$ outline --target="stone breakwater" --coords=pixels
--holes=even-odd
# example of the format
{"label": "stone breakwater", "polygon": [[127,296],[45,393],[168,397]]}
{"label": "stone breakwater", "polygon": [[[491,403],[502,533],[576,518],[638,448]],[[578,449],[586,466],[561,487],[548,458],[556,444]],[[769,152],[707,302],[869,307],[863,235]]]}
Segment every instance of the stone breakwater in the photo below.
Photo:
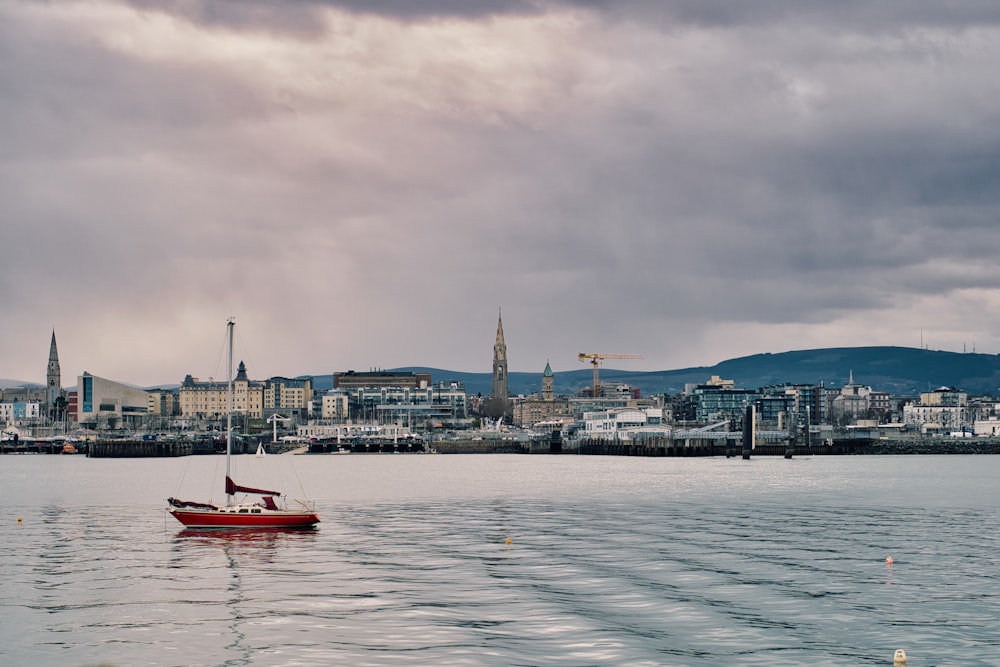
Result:
{"label": "stone breakwater", "polygon": [[[88,444],[86,448],[86,455],[91,458],[126,458],[171,457],[225,453],[225,445],[208,439],[195,441],[163,440],[99,440]],[[247,452],[247,446],[241,442],[234,442],[232,452],[238,454]]]}
{"label": "stone breakwater", "polygon": [[941,455],[1000,454],[1000,439],[964,438],[926,438],[910,440],[876,440],[861,449],[859,453],[877,455]]}
{"label": "stone breakwater", "polygon": [[[784,456],[790,454],[797,456],[856,455],[976,455],[1000,454],[1000,439],[968,438],[918,438],[902,440],[853,439],[835,440],[830,444],[809,446],[797,445],[789,451],[788,443],[759,445],[750,452],[752,457]],[[563,453],[577,453],[587,455],[678,457],[740,456],[742,452],[741,444],[737,442],[726,444],[692,441],[686,443],[665,438],[655,438],[638,441],[582,440],[578,447],[564,446]]]}

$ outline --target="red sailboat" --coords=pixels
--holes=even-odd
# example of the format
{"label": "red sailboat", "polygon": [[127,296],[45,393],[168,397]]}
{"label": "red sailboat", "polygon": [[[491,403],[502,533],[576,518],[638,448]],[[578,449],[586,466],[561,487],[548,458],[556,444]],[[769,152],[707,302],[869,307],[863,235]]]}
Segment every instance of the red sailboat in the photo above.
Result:
{"label": "red sailboat", "polygon": [[[228,413],[227,422],[225,490],[227,501],[225,506],[218,506],[208,503],[185,501],[174,498],[168,498],[168,511],[187,528],[219,528],[223,529],[246,528],[309,528],[320,522],[314,507],[302,501],[297,501],[302,507],[298,509],[290,509],[286,506],[280,506],[274,500],[282,496],[280,492],[237,485],[231,478],[231,468],[233,393],[232,387],[233,369],[233,336],[234,322],[231,318],[227,324],[229,356],[228,365]],[[236,502],[236,494],[246,494],[260,496],[260,501]]]}

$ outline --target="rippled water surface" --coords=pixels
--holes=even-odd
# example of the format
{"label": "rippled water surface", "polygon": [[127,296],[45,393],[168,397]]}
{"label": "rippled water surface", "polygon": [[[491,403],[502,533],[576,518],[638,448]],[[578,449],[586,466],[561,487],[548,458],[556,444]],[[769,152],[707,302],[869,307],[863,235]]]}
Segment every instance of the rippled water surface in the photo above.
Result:
{"label": "rippled water surface", "polygon": [[188,533],[163,510],[166,496],[221,501],[221,458],[105,460],[63,456],[7,456],[0,458],[2,558],[0,665],[690,665],[892,665],[893,650],[906,649],[909,667],[936,665],[1000,665],[1000,494],[1000,457],[822,457],[786,459],[653,459],[562,456],[289,455],[238,459],[244,483],[272,483],[280,475],[293,498],[307,490],[324,520],[314,532]]}

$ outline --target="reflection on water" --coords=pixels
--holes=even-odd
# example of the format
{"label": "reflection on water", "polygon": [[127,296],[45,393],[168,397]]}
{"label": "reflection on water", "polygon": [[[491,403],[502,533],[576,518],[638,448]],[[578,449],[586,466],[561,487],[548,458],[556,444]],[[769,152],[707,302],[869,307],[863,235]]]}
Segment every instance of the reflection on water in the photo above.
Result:
{"label": "reflection on water", "polygon": [[261,607],[261,595],[266,581],[285,570],[281,561],[294,554],[294,550],[308,547],[318,538],[318,530],[311,528],[218,529],[182,529],[172,539],[171,567],[179,569],[193,568],[208,575],[222,594],[214,603],[224,609],[226,618],[217,618],[214,623],[225,626],[225,631],[215,629],[222,647],[223,665],[253,665],[255,657],[268,651],[256,641],[254,627],[263,623],[269,612]]}
{"label": "reflection on water", "polygon": [[245,543],[273,546],[281,542],[287,535],[293,538],[303,537],[303,539],[314,538],[319,529],[313,525],[309,527],[289,528],[274,527],[266,528],[198,529],[186,528],[179,531],[175,537],[175,541],[201,541],[226,545]]}
{"label": "reflection on water", "polygon": [[[899,458],[899,484],[888,485],[879,460],[726,463],[709,461],[580,461],[581,457],[438,457],[399,463],[400,457],[319,458],[312,468],[337,480],[332,495],[360,474],[392,485],[382,500],[334,495],[318,499],[325,523],[313,529],[180,530],[155,502],[138,493],[123,505],[118,492],[101,493],[102,478],[81,482],[78,468],[51,480],[53,489],[81,483],[80,500],[54,498],[15,508],[25,522],[0,524],[0,554],[5,564],[0,664],[289,665],[799,665],[891,665],[894,650],[905,648],[909,666],[994,664],[1000,640],[1000,606],[995,555],[1000,549],[1000,517],[992,486],[1000,457],[981,457],[972,475],[959,459],[933,462],[938,475],[963,475],[951,486]],[[1,480],[18,499],[36,491],[14,469]],[[154,461],[120,464],[134,474],[156,469]],[[450,497],[441,488],[451,476],[457,485]],[[922,484],[921,493],[909,493],[902,484]],[[421,466],[427,482],[413,476],[413,466]]]}

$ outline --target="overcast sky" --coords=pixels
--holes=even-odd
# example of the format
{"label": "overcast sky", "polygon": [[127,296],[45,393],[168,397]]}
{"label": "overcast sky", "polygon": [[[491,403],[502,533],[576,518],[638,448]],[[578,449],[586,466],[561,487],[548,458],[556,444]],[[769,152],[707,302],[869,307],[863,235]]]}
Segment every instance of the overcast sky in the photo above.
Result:
{"label": "overcast sky", "polygon": [[0,289],[0,377],[43,382],[51,330],[56,331],[65,386],[83,372],[146,386],[225,373],[220,357],[226,319],[236,317],[241,356],[255,379],[415,365],[488,373],[501,307],[511,371],[578,370],[577,352],[640,353],[645,359],[607,364],[631,370],[661,370],[712,364],[735,356],[821,347],[891,345],[1000,354],[1000,3],[983,1],[481,0],[173,0],[27,2],[0,0]]}

